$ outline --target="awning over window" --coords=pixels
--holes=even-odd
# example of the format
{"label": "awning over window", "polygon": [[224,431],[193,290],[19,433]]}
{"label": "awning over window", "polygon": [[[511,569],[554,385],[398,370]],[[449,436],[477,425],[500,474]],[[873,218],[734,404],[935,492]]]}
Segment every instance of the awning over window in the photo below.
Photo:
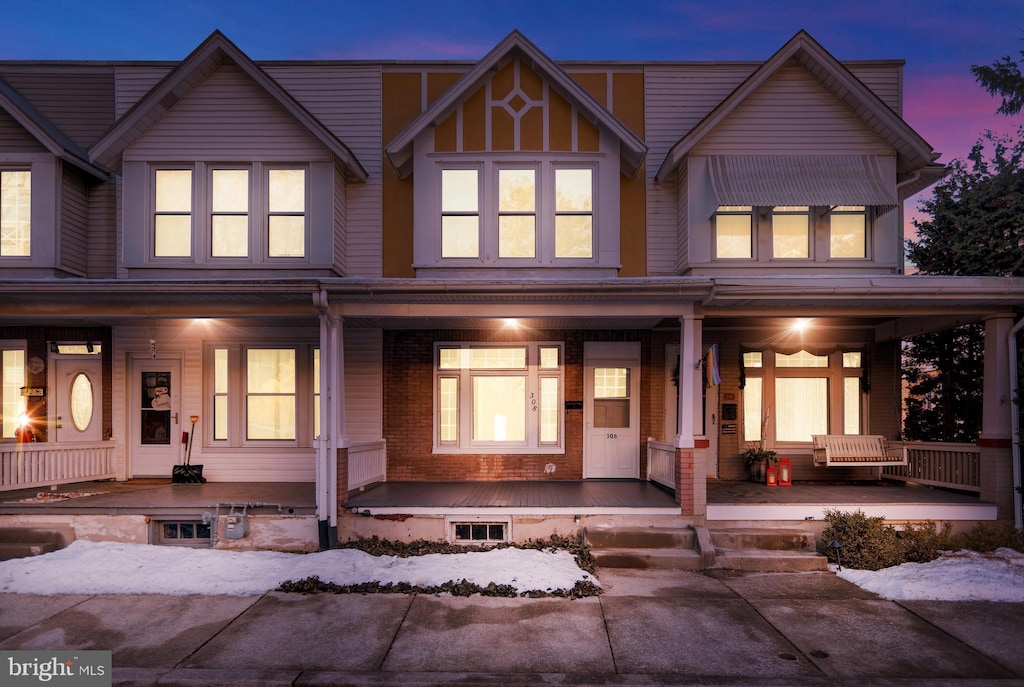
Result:
{"label": "awning over window", "polygon": [[712,156],[707,159],[712,186],[719,205],[741,205],[764,206],[795,205],[821,206],[852,205],[876,206],[882,213],[895,208],[898,203],[894,179],[887,183],[882,159],[874,156]]}

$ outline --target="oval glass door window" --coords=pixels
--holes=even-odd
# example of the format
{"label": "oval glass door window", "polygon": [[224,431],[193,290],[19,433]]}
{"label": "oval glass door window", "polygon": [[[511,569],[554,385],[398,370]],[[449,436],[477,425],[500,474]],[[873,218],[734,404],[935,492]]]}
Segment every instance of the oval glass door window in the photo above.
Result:
{"label": "oval glass door window", "polygon": [[70,387],[70,406],[73,423],[78,431],[83,432],[90,426],[94,411],[94,402],[93,385],[87,374],[83,372],[78,372],[75,377]]}

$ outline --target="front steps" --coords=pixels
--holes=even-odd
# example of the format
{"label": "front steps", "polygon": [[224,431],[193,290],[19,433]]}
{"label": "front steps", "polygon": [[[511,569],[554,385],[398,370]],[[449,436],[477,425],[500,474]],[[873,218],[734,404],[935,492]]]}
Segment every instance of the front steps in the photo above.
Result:
{"label": "front steps", "polygon": [[74,539],[74,534],[68,530],[62,529],[50,529],[26,527],[11,527],[9,528],[0,528],[0,561],[45,554],[64,548]]}
{"label": "front steps", "polygon": [[585,537],[598,566],[613,568],[702,570],[717,569],[767,572],[827,570],[827,559],[816,551],[815,534],[805,530],[760,528],[710,530],[702,525],[682,528],[585,528]]}

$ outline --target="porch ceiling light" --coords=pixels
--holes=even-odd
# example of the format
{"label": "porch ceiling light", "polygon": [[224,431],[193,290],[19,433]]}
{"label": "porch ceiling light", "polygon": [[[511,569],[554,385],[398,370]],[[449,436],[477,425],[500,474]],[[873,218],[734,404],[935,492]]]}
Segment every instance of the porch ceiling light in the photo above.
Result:
{"label": "porch ceiling light", "polygon": [[521,325],[518,319],[514,318],[505,318],[503,321],[503,327],[510,329],[520,329]]}
{"label": "porch ceiling light", "polygon": [[802,333],[807,330],[810,326],[810,320],[805,318],[798,318],[793,321],[791,326],[791,330],[795,333]]}

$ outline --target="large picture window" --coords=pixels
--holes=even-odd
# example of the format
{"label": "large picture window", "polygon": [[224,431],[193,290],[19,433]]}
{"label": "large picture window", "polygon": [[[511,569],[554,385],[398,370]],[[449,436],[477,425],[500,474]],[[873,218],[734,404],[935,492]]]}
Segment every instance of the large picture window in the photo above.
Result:
{"label": "large picture window", "polygon": [[308,447],[319,432],[318,393],[319,356],[317,348],[307,345],[261,345],[256,343],[211,346],[207,352],[207,388],[210,423],[207,437],[212,446],[264,445],[271,442]]}
{"label": "large picture window", "polygon": [[763,440],[770,446],[809,443],[814,434],[862,434],[863,398],[861,385],[863,352],[857,351],[839,351],[820,355],[802,350],[791,354],[771,351],[744,352],[742,359],[745,382],[743,390],[743,440],[749,442]]}
{"label": "large picture window", "polygon": [[545,163],[524,166],[491,161],[472,168],[440,165],[440,259],[499,265],[548,263],[577,264],[582,260],[591,261],[595,258],[595,171],[593,167]]}
{"label": "large picture window", "polygon": [[562,346],[556,343],[531,342],[499,345],[457,343],[436,345],[435,362],[435,453],[559,453],[563,452],[561,403],[563,383]]}
{"label": "large picture window", "polygon": [[26,170],[0,170],[0,257],[26,257],[31,255],[31,173]]}

